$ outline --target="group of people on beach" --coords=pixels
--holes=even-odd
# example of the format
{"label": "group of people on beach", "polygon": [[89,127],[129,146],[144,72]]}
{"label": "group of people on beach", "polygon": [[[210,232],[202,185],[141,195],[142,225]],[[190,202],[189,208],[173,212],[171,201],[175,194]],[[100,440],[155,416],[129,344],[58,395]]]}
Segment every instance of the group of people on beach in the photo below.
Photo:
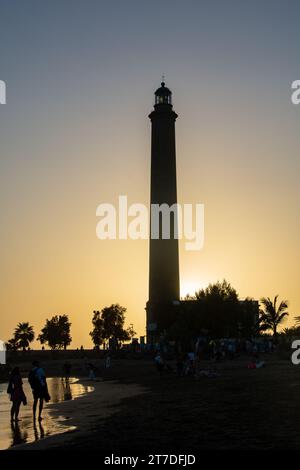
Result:
{"label": "group of people on beach", "polygon": [[[209,377],[216,377],[219,375],[214,367],[210,367],[207,369],[203,369],[203,359],[209,360],[214,363],[227,359],[233,360],[239,357],[241,352],[240,345],[237,341],[231,340],[216,340],[212,339],[208,341],[197,342],[194,349],[184,353],[178,350],[176,354],[176,367],[177,377],[190,376],[197,378],[204,376]],[[266,363],[260,357],[257,345],[249,341],[244,352],[251,358],[247,365],[247,369],[257,369],[265,367]],[[154,357],[154,361],[156,368],[160,375],[170,372],[175,372],[174,369],[167,359],[167,355],[162,352],[161,348],[157,348]],[[263,343],[264,349],[260,348],[264,352],[270,352],[274,349],[271,341],[267,346]]]}
{"label": "group of people on beach", "polygon": [[[28,378],[29,383],[32,390],[33,398],[33,419],[36,420],[36,414],[38,408],[38,420],[42,421],[42,414],[44,403],[50,401],[50,396],[48,391],[47,382],[44,370],[40,365],[38,361],[34,361],[32,364],[32,368],[29,373]],[[27,406],[27,399],[23,387],[23,382],[19,366],[15,367],[11,373],[7,391],[10,396],[10,399],[12,403],[10,417],[11,415],[11,422],[19,422],[19,413],[21,404]]]}
{"label": "group of people on beach", "polygon": [[[192,376],[196,378],[203,376],[210,377],[216,377],[219,375],[216,370],[211,368],[207,370],[203,369],[202,364],[198,355],[191,351],[185,354],[179,352],[176,357],[176,371],[178,377],[188,376]],[[162,353],[159,350],[154,357],[154,362],[157,370],[161,376],[165,373],[174,372],[173,368],[164,357]]]}

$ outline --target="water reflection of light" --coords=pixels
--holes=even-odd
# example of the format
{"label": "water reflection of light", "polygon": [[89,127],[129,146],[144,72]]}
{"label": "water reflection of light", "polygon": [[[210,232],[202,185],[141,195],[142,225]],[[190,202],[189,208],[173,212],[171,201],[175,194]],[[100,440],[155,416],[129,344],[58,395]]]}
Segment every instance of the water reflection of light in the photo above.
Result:
{"label": "water reflection of light", "polygon": [[28,438],[28,431],[25,429],[20,428],[19,422],[11,422],[11,438],[12,446],[24,443],[26,443]]}
{"label": "water reflection of light", "polygon": [[[1,423],[0,434],[0,449],[3,449],[20,444],[32,442],[43,438],[53,434],[56,434],[70,430],[75,428],[67,425],[65,417],[53,418],[49,412],[49,405],[45,403],[42,422],[37,421],[33,423],[32,414],[32,393],[27,380],[24,380],[24,390],[27,397],[28,405],[21,408],[20,413],[21,422],[15,423],[10,423],[10,409],[11,403],[6,392],[7,384],[0,384],[0,419]],[[51,403],[56,403],[77,398],[93,391],[93,386],[78,383],[77,379],[73,378],[62,379],[60,378],[48,378],[48,387],[51,398]]]}
{"label": "water reflection of light", "polygon": [[34,431],[35,439],[36,441],[45,437],[45,431],[41,421],[36,422],[38,423],[34,422]]}

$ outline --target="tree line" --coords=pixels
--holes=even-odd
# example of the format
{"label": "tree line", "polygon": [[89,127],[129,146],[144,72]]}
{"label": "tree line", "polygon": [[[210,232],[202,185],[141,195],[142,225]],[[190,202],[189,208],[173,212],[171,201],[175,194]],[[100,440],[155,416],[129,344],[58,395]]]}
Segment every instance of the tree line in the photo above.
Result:
{"label": "tree line", "polygon": [[[62,315],[56,315],[46,321],[45,325],[38,336],[36,337],[33,326],[28,322],[20,322],[15,329],[13,336],[6,344],[7,350],[28,350],[35,338],[41,343],[42,347],[47,346],[52,350],[65,349],[72,343],[71,328],[71,323],[67,314]],[[90,334],[92,340],[94,344],[95,348],[105,347],[111,342],[115,348],[119,348],[123,342],[131,340],[136,334],[132,326],[125,328],[125,320],[126,308],[118,304],[113,304],[110,306],[93,312],[92,323],[93,328]]]}
{"label": "tree line", "polygon": [[[278,301],[278,295],[273,299],[266,297],[260,298],[260,308],[257,320],[254,324],[251,309],[253,309],[253,300],[249,298],[241,303],[237,291],[224,279],[223,281],[211,284],[206,288],[198,290],[193,297],[188,296],[176,307],[168,305],[162,305],[159,314],[160,321],[159,330],[167,332],[166,339],[173,341],[189,341],[204,333],[214,338],[227,337],[241,337],[248,338],[270,332],[276,341],[279,333],[278,329],[288,316],[288,304],[286,300]],[[123,342],[130,341],[136,334],[132,326],[125,328],[125,320],[126,308],[118,304],[113,304],[100,310],[94,310],[92,318],[92,329],[90,335],[96,349],[105,348],[109,345],[115,349],[119,349]],[[65,349],[72,343],[71,330],[71,324],[68,315],[56,315],[46,321],[45,325],[36,339],[40,342],[43,347],[47,346],[51,349]],[[16,350],[27,350],[35,337],[34,327],[27,322],[18,324],[11,339],[6,343],[7,349]],[[285,329],[279,334],[289,336],[300,335],[300,317],[295,317],[296,322],[294,326]]]}
{"label": "tree line", "polygon": [[[277,294],[272,300],[269,296],[261,298],[259,303],[250,298],[241,301],[237,292],[228,281],[224,280],[209,285],[205,288],[199,290],[192,296],[186,296],[178,305],[161,305],[158,316],[160,324],[159,329],[166,332],[166,338],[171,341],[189,344],[198,337],[203,335],[215,338],[240,338],[249,339],[266,334],[272,334],[276,341],[280,327],[288,316],[288,304],[286,300],[279,301]],[[300,324],[300,318],[296,317],[296,325]],[[280,334],[284,334],[287,330],[283,330]]]}

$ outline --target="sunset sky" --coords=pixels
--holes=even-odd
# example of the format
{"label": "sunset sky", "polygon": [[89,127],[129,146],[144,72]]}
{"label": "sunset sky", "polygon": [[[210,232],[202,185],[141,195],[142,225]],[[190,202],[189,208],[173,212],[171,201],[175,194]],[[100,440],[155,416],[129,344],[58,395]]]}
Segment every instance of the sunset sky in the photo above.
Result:
{"label": "sunset sky", "polygon": [[73,346],[91,346],[90,337],[92,311],[116,302],[128,307],[127,324],[133,323],[139,335],[145,334],[145,305],[148,294],[148,241],[101,241],[96,238],[96,207],[103,202],[116,203],[119,195],[127,195],[129,203],[149,203],[150,167],[150,122],[148,118],[162,73],[173,93],[174,108],[179,116],[176,125],[178,199],[180,203],[205,203],[205,242],[203,251],[189,253],[180,242],[181,296],[226,277],[243,297],[279,296],[290,301],[290,324],[295,315],[300,315],[299,279],[300,275],[300,190],[299,186],[300,154],[300,107],[291,103],[291,83],[300,77],[299,47],[300,41],[300,4],[298,0],[196,0],[178,1],[24,0],[0,0],[0,78],[7,84],[7,105],[0,105],[1,160],[0,165],[1,250],[0,339],[8,340],[18,322],[30,321],[38,334],[46,319],[55,314],[69,314],[72,324]]}

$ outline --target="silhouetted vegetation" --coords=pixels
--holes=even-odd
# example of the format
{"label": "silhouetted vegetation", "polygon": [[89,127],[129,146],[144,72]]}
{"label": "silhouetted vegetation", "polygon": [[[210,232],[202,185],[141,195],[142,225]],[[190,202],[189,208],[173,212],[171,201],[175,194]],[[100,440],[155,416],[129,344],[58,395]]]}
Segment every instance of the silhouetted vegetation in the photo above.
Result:
{"label": "silhouetted vegetation", "polygon": [[[278,329],[289,314],[287,313],[288,303],[285,299],[278,304],[278,295],[272,301],[269,297],[260,299],[262,307],[260,311],[258,302],[250,298],[241,301],[237,292],[229,282],[225,280],[217,282],[195,292],[194,296],[188,296],[180,302],[169,302],[161,303],[156,307],[159,320],[158,329],[158,335],[166,340],[173,341],[190,346],[200,336],[207,336],[213,338],[252,338],[270,331],[275,339],[279,336]],[[91,338],[96,348],[106,348],[119,349],[123,343],[131,340],[136,334],[132,326],[125,328],[125,320],[126,308],[118,304],[113,304],[100,310],[93,311]],[[57,315],[47,320],[37,339],[42,345],[46,345],[52,349],[66,349],[71,343],[71,325],[68,315]],[[30,349],[30,344],[35,338],[34,328],[27,322],[17,324],[12,338],[5,344],[8,350],[23,350]],[[284,329],[279,333],[282,339],[300,337],[300,315],[295,318],[295,325]]]}
{"label": "silhouetted vegetation", "polygon": [[240,301],[236,290],[225,280],[222,281],[211,284],[206,288],[197,291],[193,297],[190,296],[182,301],[179,305],[166,305],[161,315],[162,321],[160,328],[161,331],[165,330],[169,339],[183,343],[189,343],[202,335],[217,338],[228,337],[232,337],[236,338],[241,337],[247,338],[253,336],[255,325],[258,319],[258,304],[250,298]]}
{"label": "silhouetted vegetation", "polygon": [[277,305],[278,295],[275,295],[273,302],[269,297],[260,299],[260,301],[263,307],[260,311],[260,320],[259,318],[260,326],[260,331],[266,331],[271,330],[273,334],[274,339],[276,339],[278,331],[278,326],[281,325],[289,314],[287,311],[288,306],[288,302],[285,300],[281,301],[279,305]]}
{"label": "silhouetted vegetation", "polygon": [[287,339],[292,340],[293,338],[300,337],[300,326],[295,325],[293,326],[284,328],[280,333],[277,334],[281,336],[281,337],[285,337]]}
{"label": "silhouetted vegetation", "polygon": [[26,322],[22,323],[18,323],[18,324],[14,332],[14,334],[13,338],[9,340],[6,344],[7,349],[10,350],[17,350],[21,349],[24,351],[29,348],[30,344],[34,339],[35,336],[33,327],[28,323],[30,322]]}
{"label": "silhouetted vegetation", "polygon": [[109,307],[105,307],[100,311],[94,311],[92,321],[93,329],[90,333],[93,342],[96,347],[104,346],[105,347],[107,343],[111,343],[114,348],[118,349],[123,341],[128,341],[136,334],[131,326],[126,329],[124,328],[126,308],[121,306],[118,304],[113,304]]}
{"label": "silhouetted vegetation", "polygon": [[50,320],[46,319],[46,325],[45,325],[37,339],[39,340],[42,345],[46,344],[52,349],[66,349],[72,340],[70,333],[71,323],[70,323],[67,315],[60,315],[58,316],[53,316]]}
{"label": "silhouetted vegetation", "polygon": [[237,291],[233,288],[229,282],[224,279],[222,282],[218,281],[213,284],[209,284],[209,286],[204,289],[199,289],[201,290],[195,292],[195,298],[198,300],[204,300],[202,299],[220,302],[226,302],[226,301],[234,303],[238,301],[238,296]]}

